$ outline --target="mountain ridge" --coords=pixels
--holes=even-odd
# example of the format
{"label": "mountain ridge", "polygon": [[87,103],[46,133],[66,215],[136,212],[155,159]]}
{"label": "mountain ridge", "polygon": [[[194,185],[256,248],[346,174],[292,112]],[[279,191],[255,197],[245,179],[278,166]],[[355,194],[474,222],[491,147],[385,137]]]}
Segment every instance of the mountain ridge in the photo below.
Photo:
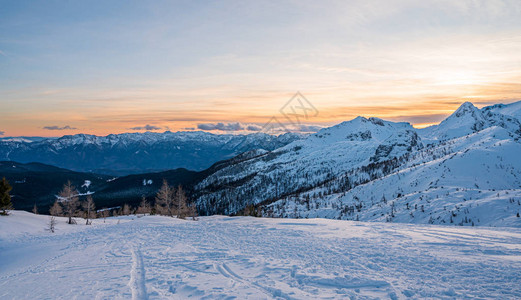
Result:
{"label": "mountain ridge", "polygon": [[203,170],[209,167],[215,162],[232,157],[246,151],[257,149],[273,150],[300,138],[299,134],[289,133],[277,136],[260,133],[245,135],[218,135],[206,132],[173,132],[167,131],[163,133],[128,133],[99,136],[84,134],[68,135],[58,138],[52,138],[34,141],[16,140],[0,141],[0,160],[15,161],[24,163],[37,162],[53,165],[80,172],[87,172],[104,173],[114,175],[126,175],[134,173],[141,173],[181,168],[196,170]]}
{"label": "mountain ridge", "polygon": [[[476,108],[472,103],[463,103],[456,111],[439,124],[426,131],[414,129],[407,123],[396,123],[379,119],[359,117],[325,129],[281,148],[250,159],[231,164],[208,176],[195,188],[200,191],[197,200],[200,210],[212,214],[246,214],[273,217],[311,218],[316,217],[335,218],[353,220],[470,225],[505,226],[521,227],[521,219],[517,216],[521,209],[521,165],[516,158],[521,151],[519,119],[496,112],[506,106]],[[403,168],[423,170],[419,178],[406,174]],[[446,205],[440,206],[426,202],[426,196],[436,197]],[[379,194],[371,193],[372,185],[379,183]],[[386,134],[378,131],[392,127]],[[424,187],[416,191],[411,185]],[[515,115],[518,111],[510,109],[510,113]],[[403,197],[410,193],[406,203]],[[409,206],[415,204],[414,213]],[[356,190],[361,196],[352,195]],[[439,181],[446,182],[441,188]],[[476,175],[480,180],[473,180]]]}
{"label": "mountain ridge", "polygon": [[[316,133],[290,141],[293,137],[288,134],[282,146],[270,150],[253,147],[236,155],[214,163],[207,169],[197,172],[180,169],[158,173],[139,174],[110,179],[95,184],[97,196],[116,206],[132,198],[132,203],[138,202],[142,194],[152,199],[164,177],[172,184],[183,183],[202,214],[242,214],[271,217],[310,218],[316,217],[353,220],[464,225],[506,226],[521,227],[521,218],[517,217],[521,211],[521,163],[517,157],[521,151],[521,125],[516,116],[521,106],[517,103],[506,105],[493,105],[479,109],[471,103],[463,103],[456,111],[439,124],[428,129],[416,129],[406,122],[393,122],[375,118],[358,117],[321,130]],[[244,139],[234,139],[231,148],[256,144]],[[105,184],[110,180],[118,184]],[[256,136],[252,135],[251,139],[256,142]]]}

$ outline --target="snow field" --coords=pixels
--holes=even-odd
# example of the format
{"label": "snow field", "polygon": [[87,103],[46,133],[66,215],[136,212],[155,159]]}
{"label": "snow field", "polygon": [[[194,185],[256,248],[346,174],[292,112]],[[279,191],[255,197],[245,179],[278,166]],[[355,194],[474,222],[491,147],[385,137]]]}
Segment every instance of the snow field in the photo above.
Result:
{"label": "snow field", "polygon": [[65,224],[65,219],[60,218],[56,234],[43,231],[48,217],[15,211],[10,217],[0,217],[0,299],[52,299],[63,298],[90,299],[341,299],[474,298],[521,298],[521,230],[514,228],[471,228],[424,225],[373,223],[318,219],[298,220],[215,216],[202,218],[197,222],[157,216],[110,218],[105,223],[99,219],[91,226]]}

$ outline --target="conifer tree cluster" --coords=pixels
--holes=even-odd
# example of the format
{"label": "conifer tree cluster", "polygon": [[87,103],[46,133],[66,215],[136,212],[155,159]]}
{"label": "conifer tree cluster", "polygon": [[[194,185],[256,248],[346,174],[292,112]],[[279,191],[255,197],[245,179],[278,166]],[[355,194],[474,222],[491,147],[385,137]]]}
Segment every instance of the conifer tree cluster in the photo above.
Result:
{"label": "conifer tree cluster", "polygon": [[12,189],[5,177],[0,181],[0,211],[1,209],[0,215],[8,215],[8,210],[12,209],[12,206],[11,197],[9,193]]}

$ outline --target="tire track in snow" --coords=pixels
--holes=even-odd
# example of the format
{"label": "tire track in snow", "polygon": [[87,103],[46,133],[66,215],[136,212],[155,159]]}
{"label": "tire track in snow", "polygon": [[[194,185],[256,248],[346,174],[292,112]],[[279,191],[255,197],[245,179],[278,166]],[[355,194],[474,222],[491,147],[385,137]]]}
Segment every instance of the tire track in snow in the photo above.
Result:
{"label": "tire track in snow", "polygon": [[145,277],[145,271],[142,254],[139,248],[131,248],[132,256],[132,264],[131,268],[129,285],[131,290],[133,300],[144,300],[148,299],[148,295],[146,290]]}

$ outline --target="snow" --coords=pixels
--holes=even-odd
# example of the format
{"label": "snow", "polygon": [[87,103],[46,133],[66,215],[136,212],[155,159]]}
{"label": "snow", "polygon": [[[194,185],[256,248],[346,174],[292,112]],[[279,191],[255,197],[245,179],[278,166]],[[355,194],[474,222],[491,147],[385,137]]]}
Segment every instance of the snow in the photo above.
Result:
{"label": "snow", "polygon": [[521,230],[512,228],[472,228],[401,224],[372,223],[318,219],[297,220],[215,216],[202,218],[198,221],[181,220],[167,217],[149,216],[139,218],[132,216],[94,220],[94,225],[67,225],[64,218],[59,218],[55,235],[43,230],[49,217],[14,211],[11,216],[0,218],[0,299],[62,299],[67,298],[86,299],[311,299],[440,298],[444,299],[465,298],[521,298]]}
{"label": "snow", "polygon": [[491,111],[505,115],[511,116],[517,118],[517,119],[521,119],[521,101],[517,101],[509,104],[498,104],[486,107],[483,108],[484,111]]}
{"label": "snow", "polygon": [[[370,221],[447,224],[470,226],[496,226],[521,227],[521,218],[516,215],[521,212],[521,160],[517,157],[521,151],[521,144],[511,139],[507,130],[499,127],[491,127],[476,133],[441,144],[423,149],[410,156],[406,162],[389,174],[354,187],[348,191],[326,195],[328,189],[322,186],[308,191],[296,197],[275,201],[264,210],[265,215],[279,217],[308,218],[316,217]],[[314,200],[313,196],[321,193],[325,195]],[[308,196],[312,198],[310,205],[305,201]],[[354,208],[351,212],[345,213],[349,207]],[[356,176],[363,176],[362,172],[357,172]]]}
{"label": "snow", "polygon": [[200,182],[196,188],[200,190],[212,190],[212,186],[232,186],[243,179],[247,179],[240,189],[232,189],[225,191],[231,203],[224,211],[214,211],[215,207],[211,203],[214,198],[220,199],[222,194],[221,190],[204,194],[197,200],[200,207],[213,213],[236,213],[234,199],[240,199],[245,195],[253,195],[244,200],[251,204],[256,204],[271,197],[276,197],[279,192],[274,183],[292,182],[285,192],[292,192],[312,186],[324,181],[345,171],[383,160],[401,156],[422,147],[414,128],[408,123],[396,123],[374,118],[359,117],[352,120],[324,129],[304,139],[295,141],[274,151],[251,156],[244,160],[233,160],[233,164],[217,171]]}
{"label": "snow", "polygon": [[521,116],[521,101],[506,105],[501,104],[485,107],[481,110],[476,107],[470,102],[465,102],[452,114],[439,124],[418,130],[418,133],[421,137],[424,143],[431,143],[458,138],[494,126],[502,127],[514,133],[519,133],[521,129],[521,124],[519,120]]}
{"label": "snow", "polygon": [[247,205],[258,205],[257,214],[269,217],[302,218],[325,218],[350,220],[463,225],[468,226],[498,226],[521,227],[521,218],[517,217],[521,212],[521,122],[515,118],[521,107],[521,102],[504,105],[496,105],[479,109],[469,102],[465,102],[454,113],[438,125],[419,130],[406,123],[396,123],[374,118],[359,117],[322,130],[304,139],[298,140],[278,149],[229,161],[196,185],[198,208],[204,213],[241,213]]}

